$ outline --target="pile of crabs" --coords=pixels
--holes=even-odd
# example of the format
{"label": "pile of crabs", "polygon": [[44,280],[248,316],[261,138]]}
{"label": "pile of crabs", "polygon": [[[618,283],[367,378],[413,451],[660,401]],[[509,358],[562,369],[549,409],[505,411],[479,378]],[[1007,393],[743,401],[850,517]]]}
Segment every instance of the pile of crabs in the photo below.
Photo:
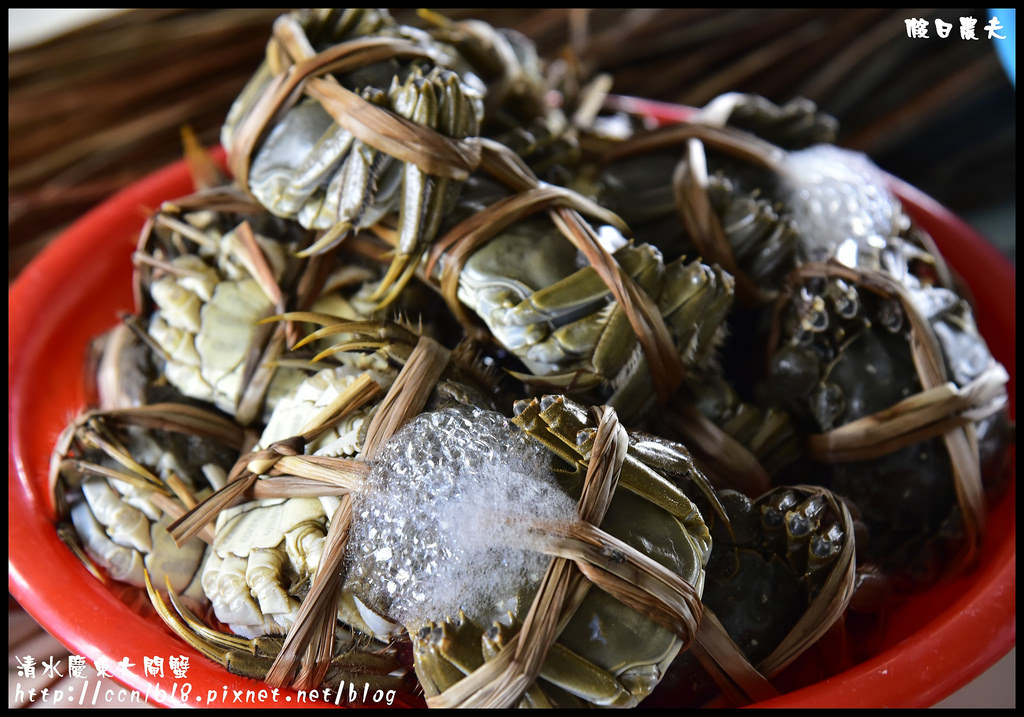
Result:
{"label": "pile of crabs", "polygon": [[161,206],[147,221],[134,256],[136,312],[103,338],[95,370],[96,404],[69,424],[56,449],[52,480],[66,541],[97,574],[144,588],[169,629],[226,669],[280,686],[311,688],[355,680],[424,697],[429,706],[633,706],[646,698],[676,705],[743,704],[779,693],[772,677],[839,632],[850,611],[873,611],[967,567],[984,529],[986,502],[1006,483],[1010,435],[1004,369],[991,356],[947,267],[867,158],[835,147],[836,121],[805,100],[778,105],[756,96],[728,94],[695,111],[690,121],[661,127],[602,110],[602,84],[575,81],[566,63],[545,63],[519,33],[425,14],[425,30],[398,24],[386,11],[320,9],[289,12],[275,22],[264,61],[233,105],[222,130],[228,175],[201,151],[190,151],[197,190]]}

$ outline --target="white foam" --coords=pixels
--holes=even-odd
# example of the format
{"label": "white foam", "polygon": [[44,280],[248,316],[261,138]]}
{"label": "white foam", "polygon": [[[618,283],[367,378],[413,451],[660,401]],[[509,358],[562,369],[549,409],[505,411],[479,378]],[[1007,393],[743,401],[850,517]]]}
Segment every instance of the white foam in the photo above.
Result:
{"label": "white foam", "polygon": [[519,592],[533,587],[543,574],[551,558],[527,547],[530,543],[528,524],[538,520],[575,521],[576,502],[561,490],[552,476],[550,454],[522,433],[502,415],[477,408],[461,407],[421,415],[410,422],[390,440],[376,460],[363,490],[354,497],[353,523],[349,543],[348,571],[360,597],[411,629],[463,612],[487,620],[504,615]]}
{"label": "white foam", "polygon": [[865,255],[874,255],[902,230],[906,221],[898,201],[886,186],[885,174],[863,154],[831,145],[816,145],[806,149],[788,153],[783,169],[783,202],[789,209],[791,218],[801,235],[801,259],[805,261],[823,261],[835,257],[849,266],[865,265]]}

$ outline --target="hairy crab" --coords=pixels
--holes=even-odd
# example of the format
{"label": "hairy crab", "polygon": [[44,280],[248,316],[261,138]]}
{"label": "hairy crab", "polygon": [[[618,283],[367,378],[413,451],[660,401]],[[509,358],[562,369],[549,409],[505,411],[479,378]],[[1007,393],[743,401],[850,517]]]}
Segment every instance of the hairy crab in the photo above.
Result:
{"label": "hairy crab", "polygon": [[[211,554],[203,569],[203,586],[220,620],[241,636],[285,635],[298,614],[299,606],[318,570],[330,521],[340,507],[338,495],[315,495],[256,499],[221,509],[216,518]],[[387,356],[407,358],[414,347],[400,340],[413,341],[415,334],[397,325],[377,324],[374,329],[364,325],[317,315],[332,331],[342,331],[365,347],[368,337],[382,335],[387,347],[374,351],[340,351],[338,343],[329,351],[330,365],[314,371],[278,402],[253,450],[256,454],[270,450],[273,445],[301,441],[304,456],[353,459],[361,454],[374,416],[381,408],[382,392],[393,387],[399,368]],[[474,395],[469,387],[455,387],[449,377],[443,377],[430,396],[433,403],[455,400],[454,396]],[[243,465],[254,461],[251,455],[242,458]]]}
{"label": "hairy crab", "polygon": [[209,532],[178,546],[167,531],[171,523],[225,482],[227,472],[241,451],[242,430],[216,413],[185,403],[157,403],[140,406],[87,411],[68,424],[51,456],[50,483],[61,524],[60,534],[93,573],[138,588],[145,585],[144,573],[151,573],[185,596],[195,608],[207,605],[198,580],[206,554]]}
{"label": "hairy crab", "polygon": [[[263,425],[279,399],[292,392],[305,371],[280,360],[298,338],[299,324],[263,321],[273,315],[295,310],[308,310],[354,321],[380,319],[386,315],[371,297],[385,276],[381,264],[349,252],[334,251],[313,257],[300,257],[295,254],[310,241],[312,234],[291,220],[278,218],[228,184],[220,183],[175,201],[165,202],[146,224],[134,256],[137,315],[128,319],[153,350],[156,372],[185,395],[212,404],[244,425]],[[431,303],[412,287],[390,307],[409,316],[430,317]]]}
{"label": "hairy crab", "polygon": [[[459,276],[459,299],[485,322],[493,338],[522,361],[528,372],[516,374],[529,383],[606,401],[627,417],[642,416],[655,397],[647,362],[624,311],[594,269],[581,263],[575,249],[556,234],[546,220],[523,221],[492,238],[468,258]],[[665,264],[654,246],[629,244],[621,236],[612,257],[627,275],[656,303],[685,366],[708,366],[719,341],[721,325],[731,304],[732,279],[716,268],[696,261]]]}
{"label": "hairy crab", "polygon": [[778,340],[771,355],[771,380],[808,436],[808,456],[817,463],[805,469],[808,478],[852,499],[869,531],[868,539],[859,545],[863,562],[879,568],[898,593],[926,587],[961,563],[955,559],[973,553],[984,529],[984,491],[996,489],[1006,478],[1006,448],[1010,430],[1006,412],[1005,369],[994,361],[977,332],[967,303],[947,289],[905,279],[901,284],[886,273],[860,272],[837,265],[806,265],[780,303]]}
{"label": "hairy crab", "polygon": [[230,110],[221,135],[235,179],[275,215],[296,219],[302,226],[323,232],[304,254],[325,252],[352,232],[377,224],[387,215],[397,211],[399,220],[396,256],[376,298],[388,301],[407,283],[474,162],[482,112],[483,87],[473,76],[463,76],[449,68],[457,61],[448,48],[421,31],[396,23],[384,9],[316,9],[289,13],[278,18],[265,60]]}
{"label": "hairy crab", "polygon": [[[284,330],[275,334],[259,321],[285,309],[286,303],[297,301],[301,274],[308,266],[290,255],[309,238],[300,226],[273,217],[226,184],[163,205],[150,219],[142,232],[136,254],[135,288],[138,317],[131,323],[142,331],[153,348],[162,377],[188,397],[208,402],[245,424],[263,420],[268,391],[272,397],[297,379],[260,365],[280,354],[284,343]],[[302,292],[311,297],[314,288],[309,279],[302,281]],[[270,389],[276,377],[280,387]]]}
{"label": "hairy crab", "polygon": [[703,600],[705,611],[698,641],[703,647],[679,655],[652,699],[652,706],[687,704],[698,706],[722,693],[733,704],[743,704],[778,694],[771,679],[804,653],[840,622],[855,587],[855,526],[851,513],[840,497],[821,487],[801,485],[778,487],[753,500],[733,490],[718,491],[727,520],[709,519],[714,547],[708,565]]}
{"label": "hairy crab", "polygon": [[[355,560],[361,571],[349,578],[353,588],[374,594],[373,584],[397,578],[393,567],[378,577],[371,553],[396,548],[385,562],[414,572],[411,583],[398,589],[398,598],[384,590],[375,590],[403,619],[412,639],[417,674],[432,706],[525,706],[634,705],[649,693],[674,655],[692,636],[692,611],[698,611],[704,566],[710,546],[706,525],[693,504],[670,480],[673,472],[701,480],[687,453],[667,449],[644,454],[644,446],[618,428],[614,456],[605,455],[609,412],[598,426],[582,407],[555,396],[518,404],[515,422],[525,433],[517,434],[500,415],[477,410],[423,416],[407,431],[396,433],[397,451],[383,453],[384,470],[415,486],[424,479],[450,483],[435,472],[453,470],[461,476],[447,490],[470,511],[457,521],[473,521],[473,511],[483,511],[482,537],[463,526],[457,532],[463,547],[445,555],[446,543],[414,543],[408,554],[418,558],[412,565],[402,561],[400,519],[368,524],[372,541],[365,558]],[[418,597],[418,591],[431,589],[431,569],[440,570],[439,585],[450,571],[471,571],[468,565],[448,566],[447,561],[476,560],[479,571],[498,551],[512,567],[523,548],[530,555],[521,578],[511,566],[507,577],[486,578],[485,584],[511,579],[503,591],[487,590],[482,602],[458,593],[444,612],[444,598]],[[557,479],[552,498],[511,504],[506,515],[490,516],[492,505],[473,505],[472,491],[531,492],[529,472],[540,466],[544,483]],[[601,490],[603,519],[587,515],[585,496],[592,490],[599,464],[619,475]],[[418,447],[413,455],[437,453],[438,461],[407,465],[404,441]],[[518,476],[516,481],[495,486],[493,465]],[[602,559],[574,543],[592,541]],[[580,588],[583,574],[602,590]],[[654,604],[638,599],[635,592],[651,591]],[[568,593],[557,594],[555,584],[564,579]],[[448,509],[429,521],[447,520]],[[533,464],[524,474],[517,460]],[[496,440],[479,441],[473,436],[481,433]],[[578,517],[570,495],[580,500]],[[535,457],[519,457],[524,450]]]}
{"label": "hairy crab", "polygon": [[[230,627],[235,636],[218,633],[178,605],[172,592],[173,612],[154,591],[150,596],[166,623],[192,645],[231,670],[252,678],[269,678],[276,660],[288,643],[284,638],[299,618],[301,603],[331,571],[327,568],[331,525],[342,512],[342,498],[348,491],[314,481],[336,460],[356,459],[388,429],[379,419],[389,401],[381,392],[408,385],[398,368],[411,365],[436,376],[431,389],[404,400],[435,406],[468,400],[486,404],[485,393],[461,382],[459,370],[447,361],[451,353],[419,338],[417,334],[397,324],[348,321],[328,315],[310,313],[280,317],[326,324],[324,329],[308,336],[308,341],[341,334],[341,339],[321,354],[328,366],[308,363],[310,375],[277,403],[256,446],[237,461],[221,491],[170,527],[173,537],[181,543],[214,518],[209,555],[202,569],[202,586],[218,621]],[[375,684],[394,687],[406,672],[378,627],[382,622],[345,594],[327,614],[342,621],[328,631],[335,648],[334,657],[319,676],[319,684],[343,674],[377,675]],[[280,473],[288,456],[298,460],[309,458],[290,471],[300,470],[299,477],[269,478]],[[245,483],[246,477],[258,480],[256,494],[248,494]]]}

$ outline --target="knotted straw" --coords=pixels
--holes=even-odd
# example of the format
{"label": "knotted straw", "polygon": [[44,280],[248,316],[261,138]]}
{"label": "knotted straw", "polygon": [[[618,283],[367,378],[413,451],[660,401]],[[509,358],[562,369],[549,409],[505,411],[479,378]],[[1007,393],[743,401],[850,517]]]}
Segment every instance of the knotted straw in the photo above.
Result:
{"label": "knotted straw", "polygon": [[[300,495],[337,495],[342,499],[331,520],[320,563],[309,592],[302,602],[294,624],[267,675],[267,681],[277,687],[290,683],[297,669],[302,668],[293,683],[300,688],[314,688],[322,683],[332,657],[337,604],[343,582],[342,562],[352,517],[351,491],[358,489],[370,467],[364,462],[301,455],[306,445],[339,421],[366,405],[380,393],[381,387],[365,372],[313,418],[303,433],[244,456],[234,467],[225,486],[168,528],[168,533],[180,544],[232,504],[249,497],[294,497]],[[405,419],[421,411],[449,358],[449,352],[431,339],[424,338],[416,345],[394,383],[370,422],[363,448],[363,458],[370,458]]]}
{"label": "knotted straw", "polygon": [[986,520],[980,459],[976,427],[978,422],[1002,409],[1006,402],[1005,385],[1009,377],[1003,366],[991,358],[986,369],[962,388],[949,380],[939,341],[930,323],[915,303],[906,288],[884,271],[854,269],[832,262],[807,264],[795,269],[788,282],[790,288],[777,300],[769,348],[778,344],[782,310],[803,280],[811,278],[838,278],[885,299],[898,301],[909,323],[908,342],[921,390],[890,407],[826,432],[809,436],[806,441],[807,455],[816,462],[833,463],[874,459],[927,439],[941,436],[949,454],[958,505],[963,516],[967,540],[962,562],[964,566],[972,561],[983,537]]}
{"label": "knotted straw", "polygon": [[578,521],[569,524],[536,526],[537,548],[553,556],[521,628],[495,657],[440,694],[426,696],[429,707],[497,708],[513,707],[537,678],[549,650],[594,585],[678,635],[685,649],[692,643],[700,623],[702,605],[695,588],[668,569],[597,527],[612,501],[630,440],[611,407],[596,409],[598,424],[591,455],[584,461],[587,467],[582,494],[577,504]]}

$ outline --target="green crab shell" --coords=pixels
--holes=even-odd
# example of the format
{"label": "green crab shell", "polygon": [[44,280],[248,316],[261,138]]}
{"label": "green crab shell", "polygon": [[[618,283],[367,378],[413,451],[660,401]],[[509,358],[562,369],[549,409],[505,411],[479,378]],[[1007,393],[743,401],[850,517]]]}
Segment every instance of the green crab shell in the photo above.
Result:
{"label": "green crab shell", "polygon": [[[772,354],[771,373],[778,393],[783,396],[809,433],[828,431],[884,410],[922,390],[912,355],[905,311],[895,300],[878,298],[853,286],[853,294],[837,291],[838,282],[809,283],[811,301],[821,298],[821,311],[797,311],[800,321],[785,323],[786,343]],[[871,536],[857,548],[862,558],[879,564],[898,592],[913,592],[934,583],[948,567],[964,539],[950,455],[941,438],[932,437],[869,460],[829,462],[808,470],[807,481],[820,484],[853,500]],[[963,386],[982,373],[993,360],[976,328],[967,303],[944,288],[910,284],[907,291],[936,334],[951,382]],[[990,490],[1000,481],[1005,469],[990,458],[1005,448],[1007,415],[1004,408],[976,424],[979,431],[983,488]]]}
{"label": "green crab shell", "polygon": [[[564,706],[634,707],[654,690],[684,645],[677,635],[597,588],[592,588],[558,639],[541,672],[540,679],[531,690],[540,690],[545,701]],[[664,511],[655,509],[642,497],[620,490],[600,527],[682,576],[701,593],[704,586],[704,566],[710,550],[710,536],[706,528],[695,533],[680,520]],[[511,610],[503,614],[499,606],[489,614],[446,619],[441,626],[410,627],[418,674],[433,674],[447,669],[456,658],[432,638],[441,632],[463,633],[460,624],[470,620],[478,629],[469,631],[474,638],[482,632],[480,626],[494,626],[480,637],[484,653],[493,633],[511,624],[517,629],[530,606],[536,586],[522,590],[510,604]],[[531,702],[527,693],[520,706]],[[467,651],[472,647],[464,644],[458,649]]]}
{"label": "green crab shell", "polygon": [[[683,644],[676,635],[602,591],[593,589],[560,637],[559,642],[614,675],[639,701],[651,692]],[[676,518],[663,511],[654,509],[644,498],[622,491],[616,498],[601,527],[677,573],[702,593],[704,585],[705,548],[710,542],[710,535],[694,535]]]}
{"label": "green crab shell", "polygon": [[[459,276],[458,299],[484,322],[495,340],[522,362],[527,372],[520,376],[526,382],[572,394],[580,400],[612,405],[624,420],[634,420],[650,409],[655,394],[646,356],[627,315],[597,271],[589,265],[569,242],[560,239],[545,220],[530,218],[508,227],[468,257]],[[622,270],[654,301],[684,365],[688,367],[710,365],[723,336],[723,319],[731,306],[734,290],[732,278],[718,267],[682,258],[666,264],[660,251],[650,244],[636,244],[609,230],[609,247]]]}
{"label": "green crab shell", "polygon": [[[268,44],[267,56],[232,106],[220,133],[234,173],[247,189],[270,213],[297,221],[303,228],[326,231],[306,252],[314,255],[329,250],[350,232],[372,226],[394,211],[400,215],[398,256],[385,285],[389,288],[401,273],[403,286],[420,254],[437,233],[439,223],[461,191],[462,181],[443,177],[389,154],[386,141],[366,139],[364,134],[340,125],[319,98],[292,98],[270,118],[260,114],[277,81],[295,69],[282,69],[281,50],[274,41]],[[332,52],[341,46],[358,53],[363,41],[395,42],[393,57],[364,58],[367,64],[329,74],[346,90],[363,99],[363,104],[451,138],[477,138],[483,115],[484,88],[476,77],[464,77],[447,67],[456,61],[447,48],[419,30],[395,23],[387,11],[319,9],[282,15],[274,34],[305,33],[306,53]],[[251,131],[260,133],[251,149],[244,139]],[[414,48],[423,57],[403,58],[404,52]],[[320,55],[295,58],[300,65]],[[268,125],[257,130],[249,125],[264,123]]]}
{"label": "green crab shell", "polygon": [[[524,694],[520,704],[551,703],[575,706],[634,706],[654,689],[684,644],[679,636],[597,588],[591,589],[549,653],[537,683]],[[711,535],[698,510],[682,498],[692,510],[677,510],[675,515],[654,505],[654,498],[640,493],[658,491],[660,486],[640,482],[640,489],[633,491],[620,487],[600,527],[679,575],[693,586],[699,596],[704,588],[704,568],[711,550]],[[413,640],[414,656],[421,679],[442,691],[479,666],[489,651],[493,654],[494,635],[507,630],[517,630],[531,605],[538,583],[521,585],[516,594],[505,600],[496,598],[491,609],[482,614],[447,616],[438,624],[406,625]],[[570,496],[578,492],[580,473],[562,475],[560,482]],[[451,643],[481,640],[480,653],[476,653],[473,645]],[[474,653],[475,664],[466,659],[467,652]]]}

